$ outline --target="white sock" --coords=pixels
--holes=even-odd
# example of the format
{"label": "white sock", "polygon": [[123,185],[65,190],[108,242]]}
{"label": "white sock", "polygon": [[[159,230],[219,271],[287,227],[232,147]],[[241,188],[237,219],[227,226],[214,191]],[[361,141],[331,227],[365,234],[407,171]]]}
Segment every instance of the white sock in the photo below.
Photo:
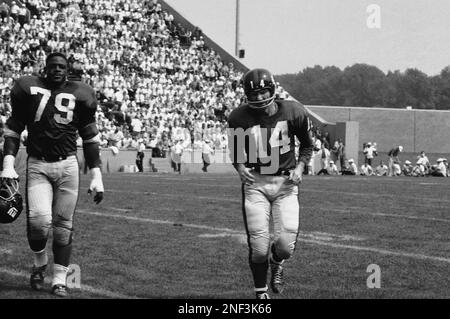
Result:
{"label": "white sock", "polygon": [[263,293],[268,291],[268,289],[267,284],[265,287],[261,288],[254,288],[254,291],[257,293]]}
{"label": "white sock", "polygon": [[62,285],[66,286],[66,279],[69,268],[58,264],[54,264],[53,269],[53,275],[52,286],[57,285]]}
{"label": "white sock", "polygon": [[44,249],[38,252],[33,252],[34,254],[34,266],[39,267],[41,267],[48,264],[48,258],[46,249],[44,247]]}

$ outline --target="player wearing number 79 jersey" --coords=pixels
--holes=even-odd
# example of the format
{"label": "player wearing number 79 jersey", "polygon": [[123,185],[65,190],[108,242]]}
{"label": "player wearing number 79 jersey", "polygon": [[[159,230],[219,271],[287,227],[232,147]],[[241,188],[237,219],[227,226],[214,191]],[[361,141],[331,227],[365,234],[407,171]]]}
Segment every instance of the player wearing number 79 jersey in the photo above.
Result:
{"label": "player wearing number 79 jersey", "polygon": [[[306,110],[299,102],[291,101],[275,100],[275,82],[271,73],[265,69],[252,69],[245,74],[242,81],[247,102],[231,112],[228,121],[228,143],[233,164],[239,175],[242,183],[244,221],[249,245],[249,263],[253,277],[255,294],[258,299],[265,299],[269,298],[266,280],[269,263],[271,270],[271,288],[274,293],[281,293],[284,284],[283,273],[283,262],[292,256],[296,245],[299,228],[299,203],[298,194],[304,168],[310,160],[313,146],[310,129],[310,121]],[[271,214],[273,220],[274,242],[270,242],[269,224]],[[300,140],[299,158],[295,158],[295,136]]]}
{"label": "player wearing number 79 jersey", "polygon": [[4,148],[4,169],[1,174],[2,178],[13,179],[18,177],[13,164],[20,145],[20,134],[26,127],[28,131],[27,148],[28,157],[26,174],[27,234],[29,245],[34,254],[34,260],[30,280],[31,287],[36,290],[41,290],[44,283],[44,275],[48,261],[46,246],[50,228],[53,228],[53,249],[54,261],[52,291],[57,296],[67,296],[66,278],[70,261],[72,244],[73,218],[78,196],[79,182],[79,168],[76,155],[77,151],[76,142],[78,133],[83,140],[83,148],[85,160],[91,171],[92,177],[89,192],[95,192],[94,202],[99,203],[103,198],[104,189],[100,167],[101,163],[99,153],[99,137],[95,119],[97,104],[94,91],[90,86],[80,82],[67,81],[68,62],[66,56],[60,53],[52,53],[46,58],[45,77],[26,76],[17,80],[11,91],[12,113],[6,124]]}
{"label": "player wearing number 79 jersey", "polygon": [[82,82],[65,81],[61,86],[51,86],[46,79],[34,76],[24,76],[17,80],[11,92],[12,115],[7,124],[9,129],[16,133],[22,132],[26,125],[29,134],[27,151],[30,156],[41,157],[55,157],[75,155],[77,151],[76,143],[78,130],[85,140],[94,137],[98,134],[95,122],[95,114],[97,106],[94,89]]}

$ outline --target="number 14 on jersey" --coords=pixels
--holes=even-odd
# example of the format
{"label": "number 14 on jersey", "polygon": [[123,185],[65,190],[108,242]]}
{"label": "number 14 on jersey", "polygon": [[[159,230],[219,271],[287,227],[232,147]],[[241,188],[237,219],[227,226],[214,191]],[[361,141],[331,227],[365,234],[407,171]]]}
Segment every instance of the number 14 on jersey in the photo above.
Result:
{"label": "number 14 on jersey", "polygon": [[269,143],[267,143],[268,129],[259,127],[260,125],[253,126],[251,129],[251,133],[255,141],[257,157],[260,158],[264,158],[268,157],[267,151],[266,149],[268,144],[272,148],[277,147],[281,147],[280,151],[280,155],[286,153],[290,151],[290,139],[288,133],[288,126],[287,121],[279,121],[273,129],[270,136]]}

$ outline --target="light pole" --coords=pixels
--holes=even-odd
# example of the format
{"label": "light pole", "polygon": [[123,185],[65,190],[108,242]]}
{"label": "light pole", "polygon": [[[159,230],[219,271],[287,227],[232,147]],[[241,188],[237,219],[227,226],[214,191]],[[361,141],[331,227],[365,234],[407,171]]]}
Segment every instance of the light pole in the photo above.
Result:
{"label": "light pole", "polygon": [[239,40],[239,21],[240,23],[239,14],[240,4],[240,0],[236,0],[236,17],[235,42],[235,53],[236,57],[239,57],[239,49],[240,45]]}

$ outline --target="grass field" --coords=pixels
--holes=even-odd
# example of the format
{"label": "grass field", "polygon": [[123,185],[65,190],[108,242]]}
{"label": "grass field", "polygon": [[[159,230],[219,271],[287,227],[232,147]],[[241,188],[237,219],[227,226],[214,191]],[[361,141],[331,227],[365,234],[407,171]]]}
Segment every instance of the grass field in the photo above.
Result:
{"label": "grass field", "polygon": [[[72,262],[80,266],[82,288],[70,290],[70,298],[253,298],[251,275],[248,265],[248,253],[241,209],[241,191],[237,175],[216,175],[132,174],[118,173],[104,176],[106,192],[105,201],[97,207],[87,195],[88,177],[82,176],[81,193],[75,218],[74,248]],[[306,176],[302,185],[301,198],[301,232],[295,256],[285,264],[286,289],[278,298],[450,298],[450,178],[328,177]],[[32,261],[25,234],[25,213],[12,225],[0,225],[0,298],[52,298],[48,291],[38,292],[31,291],[28,284],[29,269]],[[366,267],[375,263],[381,268],[381,288],[368,289],[366,284],[369,274]]]}

